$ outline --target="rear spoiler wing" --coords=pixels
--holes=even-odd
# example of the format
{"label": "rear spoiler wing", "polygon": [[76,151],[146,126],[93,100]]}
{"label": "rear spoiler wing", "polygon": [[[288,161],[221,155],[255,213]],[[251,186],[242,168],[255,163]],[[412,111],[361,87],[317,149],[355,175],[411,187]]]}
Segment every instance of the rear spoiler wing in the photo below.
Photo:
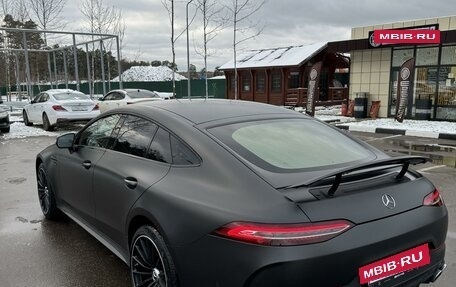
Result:
{"label": "rear spoiler wing", "polygon": [[388,168],[392,165],[402,165],[402,168],[396,178],[399,180],[403,177],[409,168],[410,164],[414,165],[428,162],[430,159],[426,157],[418,156],[401,156],[397,157],[383,159],[367,162],[352,166],[340,169],[334,172],[313,178],[303,183],[287,187],[290,188],[295,188],[303,186],[310,186],[320,181],[331,177],[335,177],[334,183],[331,187],[328,192],[328,196],[333,196],[335,192],[339,186],[341,182],[342,176],[352,172],[369,169],[371,168],[382,167]]}

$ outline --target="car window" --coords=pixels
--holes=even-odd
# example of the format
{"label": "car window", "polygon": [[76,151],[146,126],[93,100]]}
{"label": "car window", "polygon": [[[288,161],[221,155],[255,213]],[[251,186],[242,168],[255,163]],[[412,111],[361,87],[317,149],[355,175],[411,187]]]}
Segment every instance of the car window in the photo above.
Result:
{"label": "car window", "polygon": [[171,147],[173,164],[178,165],[191,165],[198,164],[200,161],[198,157],[192,152],[188,146],[183,143],[173,136],[170,137],[171,143]]}
{"label": "car window", "polygon": [[39,93],[41,94],[36,95],[34,99],[33,98],[34,103],[39,103],[40,101],[40,99],[43,94]]}
{"label": "car window", "polygon": [[86,95],[81,93],[60,93],[62,94],[57,94],[53,95],[54,98],[59,101],[62,100],[86,100],[90,98]]}
{"label": "car window", "polygon": [[170,135],[165,129],[159,128],[156,133],[154,138],[147,153],[147,158],[161,162],[172,164],[172,160],[170,142]]}
{"label": "car window", "polygon": [[319,168],[328,168],[356,161],[373,159],[375,155],[365,147],[340,132],[317,121],[306,119],[279,119],[247,122],[216,127],[209,129],[210,132],[244,158],[261,168],[275,172],[295,172],[300,169]]}
{"label": "car window", "polygon": [[151,91],[145,90],[128,90],[128,96],[133,99],[138,98],[160,98],[157,94]]}
{"label": "car window", "polygon": [[49,95],[47,94],[42,94],[41,98],[40,96],[40,101],[38,102],[43,103],[49,100]]}
{"label": "car window", "polygon": [[119,131],[118,136],[116,140],[111,149],[116,151],[141,157],[147,157],[147,151],[157,129],[157,125],[147,120],[134,116],[128,115],[126,118],[122,126]]}
{"label": "car window", "polygon": [[112,92],[107,95],[106,96],[103,101],[110,100],[120,100],[124,99],[124,95],[122,93],[116,92]]}
{"label": "car window", "polygon": [[116,114],[102,118],[92,123],[92,124],[82,131],[79,137],[78,144],[82,146],[87,146],[107,148],[111,145],[114,140],[113,131],[120,119],[120,115]]}

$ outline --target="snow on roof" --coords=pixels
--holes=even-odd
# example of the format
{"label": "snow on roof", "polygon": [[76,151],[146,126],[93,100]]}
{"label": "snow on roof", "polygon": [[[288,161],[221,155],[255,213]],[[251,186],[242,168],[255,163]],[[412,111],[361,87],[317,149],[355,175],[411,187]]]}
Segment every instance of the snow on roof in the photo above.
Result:
{"label": "snow on roof", "polygon": [[[122,81],[127,82],[139,81],[140,82],[147,82],[152,81],[150,82],[163,81],[171,81],[173,72],[169,67],[163,66],[153,67],[155,66],[134,66],[127,70],[122,73]],[[175,74],[175,80],[177,81],[186,79],[185,77],[177,73],[173,73]],[[112,81],[119,81],[119,77],[115,77]]]}
{"label": "snow on roof", "polygon": [[225,75],[221,75],[219,76],[215,76],[208,79],[214,80],[217,79],[226,79]]}
{"label": "snow on roof", "polygon": [[[237,57],[237,68],[248,68],[271,67],[296,66],[301,64],[327,47],[327,42],[319,42],[313,44],[280,48],[255,50],[249,51],[242,54]],[[234,61],[232,60],[219,68],[221,70],[234,69]]]}

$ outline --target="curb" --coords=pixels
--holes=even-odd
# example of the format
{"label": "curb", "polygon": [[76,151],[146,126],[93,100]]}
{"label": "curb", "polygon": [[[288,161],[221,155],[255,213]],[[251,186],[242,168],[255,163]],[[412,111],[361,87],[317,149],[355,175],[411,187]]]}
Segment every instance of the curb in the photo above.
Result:
{"label": "curb", "polygon": [[375,133],[387,134],[396,135],[401,135],[418,137],[429,138],[439,139],[456,140],[456,134],[440,133],[425,131],[406,130],[400,129],[393,129],[373,127],[341,125],[336,125],[337,128],[345,130],[358,132]]}

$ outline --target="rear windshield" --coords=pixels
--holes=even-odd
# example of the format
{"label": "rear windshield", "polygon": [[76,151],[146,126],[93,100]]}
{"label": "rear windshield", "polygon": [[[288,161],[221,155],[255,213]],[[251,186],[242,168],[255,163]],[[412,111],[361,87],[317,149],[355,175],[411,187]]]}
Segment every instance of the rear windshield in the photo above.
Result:
{"label": "rear windshield", "polygon": [[63,93],[61,94],[54,94],[53,97],[57,100],[86,100],[90,98],[86,95],[81,93]]}
{"label": "rear windshield", "polygon": [[129,97],[134,99],[135,98],[160,98],[159,96],[154,93],[150,91],[140,90],[128,90],[127,92]]}
{"label": "rear windshield", "polygon": [[212,128],[208,131],[248,161],[264,169],[276,172],[294,172],[298,170],[313,168],[322,168],[371,158],[375,155],[363,146],[341,133],[317,121],[305,119],[281,119],[273,120],[246,122]]}

